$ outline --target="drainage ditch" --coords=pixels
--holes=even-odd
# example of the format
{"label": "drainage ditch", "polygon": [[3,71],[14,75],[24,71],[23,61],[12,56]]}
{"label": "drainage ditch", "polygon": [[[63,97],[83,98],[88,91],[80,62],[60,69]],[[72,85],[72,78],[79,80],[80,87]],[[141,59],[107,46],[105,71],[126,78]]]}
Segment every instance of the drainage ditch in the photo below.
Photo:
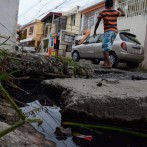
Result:
{"label": "drainage ditch", "polygon": [[[17,85],[21,88],[28,92],[29,93],[24,93],[10,87],[9,88],[6,86],[7,91],[9,92],[12,97],[24,103],[28,104],[28,106],[23,107],[21,104],[20,107],[24,113],[26,113],[29,118],[38,117],[42,118],[44,120],[43,124],[39,127],[38,128],[37,124],[32,124],[33,127],[41,133],[45,135],[46,139],[50,140],[54,142],[55,142],[57,147],[98,147],[96,146],[103,147],[136,147],[146,147],[147,143],[147,139],[146,138],[134,135],[130,135],[130,134],[113,131],[100,129],[92,129],[80,126],[76,126],[62,125],[63,120],[62,117],[61,112],[60,114],[61,109],[60,107],[62,103],[59,98],[60,97],[60,93],[51,91],[43,88],[40,84],[41,81],[37,79],[33,79],[35,80],[24,81],[18,82]],[[90,141],[74,136],[56,136],[54,133],[56,129],[56,127],[62,127],[66,128],[70,127],[72,131],[80,134],[88,136],[92,136],[93,139]],[[143,130],[136,130],[134,131],[142,132],[147,134],[147,131]],[[67,116],[66,121],[71,121]],[[77,123],[80,120],[76,120]],[[84,122],[87,123],[89,122]]]}

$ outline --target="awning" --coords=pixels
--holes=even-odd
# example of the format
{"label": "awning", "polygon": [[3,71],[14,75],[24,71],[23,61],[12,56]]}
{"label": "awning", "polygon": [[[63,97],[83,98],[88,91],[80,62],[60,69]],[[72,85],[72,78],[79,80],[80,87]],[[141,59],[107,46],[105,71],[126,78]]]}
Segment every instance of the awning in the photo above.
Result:
{"label": "awning", "polygon": [[29,39],[20,40],[20,43],[32,41],[35,39],[33,38],[27,38]]}

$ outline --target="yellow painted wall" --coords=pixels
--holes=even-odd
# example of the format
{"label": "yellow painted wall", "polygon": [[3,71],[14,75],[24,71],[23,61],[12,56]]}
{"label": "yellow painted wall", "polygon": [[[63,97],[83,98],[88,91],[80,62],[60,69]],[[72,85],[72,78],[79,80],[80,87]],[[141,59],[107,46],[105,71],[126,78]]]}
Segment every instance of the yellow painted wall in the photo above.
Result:
{"label": "yellow painted wall", "polygon": [[[66,30],[68,31],[75,32],[77,33],[75,34],[79,34],[81,19],[81,13],[80,11],[77,15],[76,13],[75,20],[75,25],[73,26],[71,26],[71,15],[74,15],[70,13],[62,13],[62,16],[67,16]],[[74,8],[66,12],[77,12],[78,6]],[[76,29],[76,22],[77,24],[77,32]],[[78,15],[78,19],[77,17]]]}
{"label": "yellow painted wall", "polygon": [[51,34],[56,33],[55,31],[56,29],[56,25],[54,21],[52,30]]}
{"label": "yellow painted wall", "polygon": [[39,34],[37,33],[43,34],[43,29],[44,31],[43,24],[45,23],[41,22],[37,22],[37,29],[36,33]]}
{"label": "yellow painted wall", "polygon": [[39,20],[35,20],[35,21],[37,24],[36,33],[35,42],[35,46],[38,46],[37,42],[38,44],[38,40],[40,43],[43,38],[43,30],[44,30],[43,26],[44,22],[42,22]]}

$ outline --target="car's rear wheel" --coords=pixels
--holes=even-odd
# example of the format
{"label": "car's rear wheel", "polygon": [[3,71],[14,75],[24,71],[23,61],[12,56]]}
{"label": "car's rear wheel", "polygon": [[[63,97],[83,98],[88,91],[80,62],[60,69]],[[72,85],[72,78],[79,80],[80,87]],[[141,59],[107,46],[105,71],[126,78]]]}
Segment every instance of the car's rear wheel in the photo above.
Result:
{"label": "car's rear wheel", "polygon": [[136,63],[131,62],[127,63],[128,67],[131,68],[137,68],[139,65],[139,63]]}
{"label": "car's rear wheel", "polygon": [[80,56],[78,52],[76,51],[74,51],[72,55],[72,58],[74,62],[76,62],[80,61]]}
{"label": "car's rear wheel", "polygon": [[110,52],[109,55],[110,61],[112,65],[112,67],[117,67],[118,63],[118,59],[116,54],[112,52]]}

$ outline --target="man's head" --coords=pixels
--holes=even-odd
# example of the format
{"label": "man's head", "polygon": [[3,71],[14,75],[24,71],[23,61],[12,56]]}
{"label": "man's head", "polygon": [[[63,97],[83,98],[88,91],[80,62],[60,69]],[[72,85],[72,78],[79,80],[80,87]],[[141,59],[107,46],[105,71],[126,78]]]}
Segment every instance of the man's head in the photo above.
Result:
{"label": "man's head", "polygon": [[113,6],[113,0],[106,0],[105,5],[106,8],[112,8]]}

